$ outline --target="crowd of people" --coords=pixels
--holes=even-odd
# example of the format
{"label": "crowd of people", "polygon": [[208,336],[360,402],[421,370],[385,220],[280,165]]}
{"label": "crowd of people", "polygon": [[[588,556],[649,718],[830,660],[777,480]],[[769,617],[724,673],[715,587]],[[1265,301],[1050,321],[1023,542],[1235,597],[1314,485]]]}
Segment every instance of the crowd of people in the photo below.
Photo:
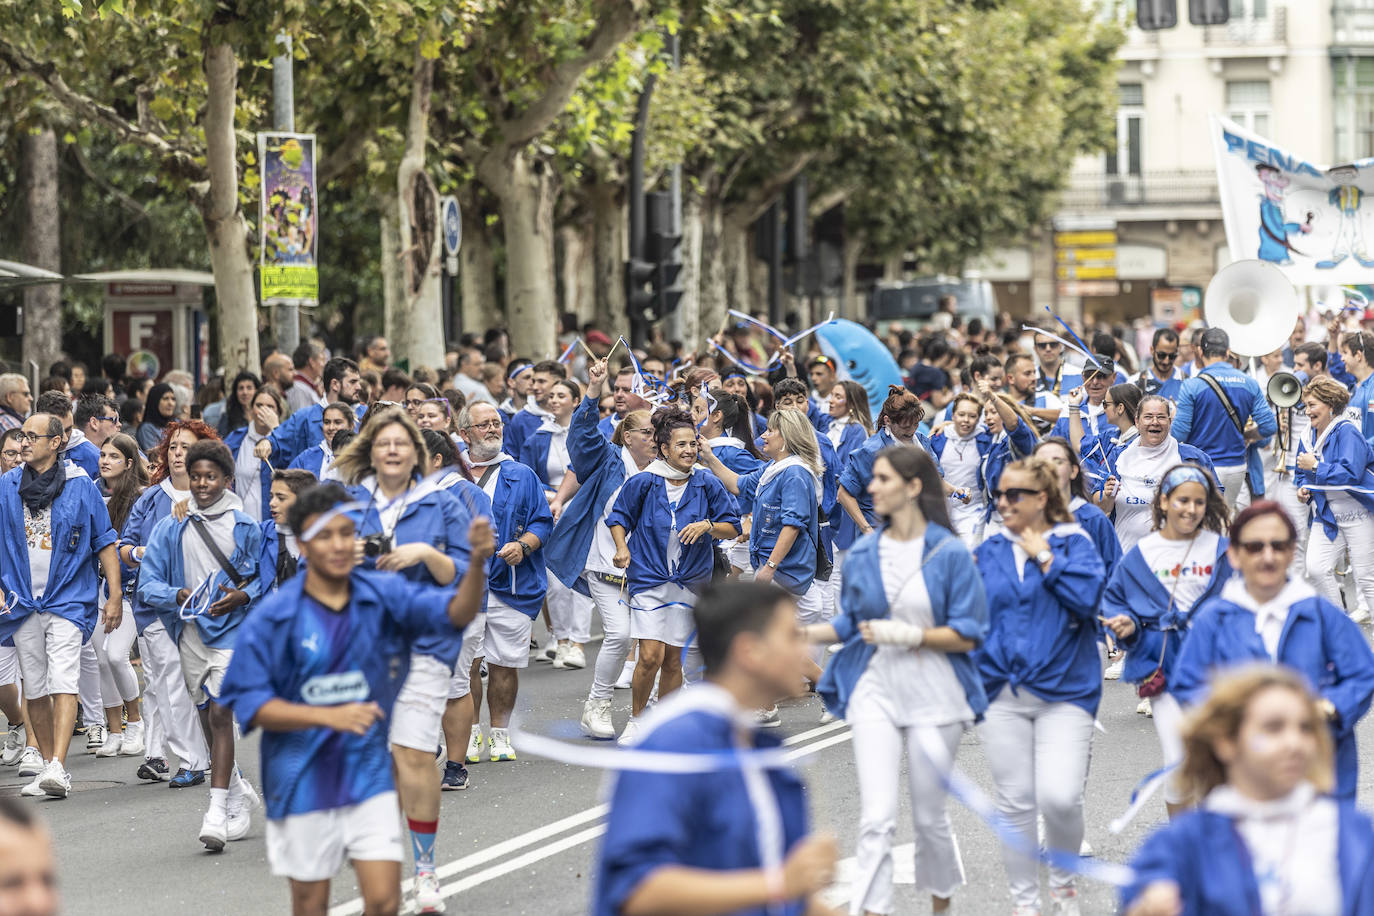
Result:
{"label": "crowd of people", "polygon": [[[265,805],[268,862],[289,881],[295,913],[325,913],[332,876],[351,861],[367,913],[396,912],[408,837],[417,912],[444,911],[435,861],[442,792],[467,788],[470,763],[516,760],[520,672],[534,662],[589,676],[582,707],[565,711],[589,739],[623,747],[592,910],[597,913],[828,913],[817,895],[833,874],[835,843],[807,831],[803,784],[772,760],[780,700],[818,693],[822,722],[843,718],[852,731],[860,798],[851,913],[893,913],[893,845],[904,757],[915,833],[915,879],[936,913],[949,911],[965,876],[945,794],[962,737],[975,728],[994,783],[999,827],[1051,852],[1044,896],[1037,859],[1007,842],[1003,855],[1013,916],[1080,913],[1075,858],[1084,846],[1084,793],[1104,678],[1131,682],[1159,740],[1167,823],[1139,851],[1121,902],[1127,914],[1374,912],[1374,873],[1363,859],[1374,833],[1353,805],[1359,771],[1354,732],[1374,696],[1374,658],[1367,635],[1374,579],[1374,333],[1300,320],[1288,344],[1254,359],[1233,354],[1225,329],[1158,327],[1138,342],[1122,329],[1078,336],[1062,327],[979,326],[946,307],[929,328],[880,328],[904,379],[875,398],[810,337],[785,351],[762,321],[738,321],[696,353],[660,342],[635,350],[595,328],[567,325],[561,358],[512,355],[501,329],[466,336],[438,369],[397,367],[384,337],[367,338],[352,356],[334,355],[319,339],[198,387],[186,372],[133,380],[112,355],[94,376],[78,363],[57,363],[34,395],[24,375],[0,374],[0,712],[8,722],[0,762],[28,780],[21,795],[67,797],[74,736],[95,756],[128,758],[139,779],[209,789],[198,841],[216,853],[250,833],[253,809]],[[634,769],[646,752],[713,754],[711,778]],[[235,760],[236,740],[261,729],[260,792]],[[1265,392],[1277,372],[1297,372],[1302,400],[1280,407]],[[629,690],[630,717],[617,723],[615,690]]]}

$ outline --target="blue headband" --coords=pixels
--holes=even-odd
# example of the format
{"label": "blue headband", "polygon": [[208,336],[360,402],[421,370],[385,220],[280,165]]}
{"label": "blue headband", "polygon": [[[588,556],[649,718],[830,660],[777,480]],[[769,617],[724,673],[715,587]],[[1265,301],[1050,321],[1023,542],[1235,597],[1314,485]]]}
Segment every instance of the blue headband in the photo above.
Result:
{"label": "blue headband", "polygon": [[525,372],[533,370],[533,364],[527,363],[511,371],[507,378],[509,380],[513,380]]}
{"label": "blue headband", "polygon": [[1185,483],[1192,482],[1200,484],[1206,489],[1210,491],[1210,481],[1205,471],[1195,466],[1188,465],[1176,468],[1167,474],[1160,486],[1162,494],[1166,496],[1179,486]]}

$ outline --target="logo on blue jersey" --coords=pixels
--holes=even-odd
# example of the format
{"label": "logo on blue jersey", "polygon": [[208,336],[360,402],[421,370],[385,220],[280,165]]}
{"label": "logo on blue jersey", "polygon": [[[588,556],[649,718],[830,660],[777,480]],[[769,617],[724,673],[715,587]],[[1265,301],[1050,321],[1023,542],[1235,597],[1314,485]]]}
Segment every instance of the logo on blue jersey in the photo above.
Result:
{"label": "logo on blue jersey", "polygon": [[321,706],[363,701],[369,698],[370,690],[366,678],[361,671],[353,671],[319,675],[309,679],[301,688],[301,697],[308,704]]}

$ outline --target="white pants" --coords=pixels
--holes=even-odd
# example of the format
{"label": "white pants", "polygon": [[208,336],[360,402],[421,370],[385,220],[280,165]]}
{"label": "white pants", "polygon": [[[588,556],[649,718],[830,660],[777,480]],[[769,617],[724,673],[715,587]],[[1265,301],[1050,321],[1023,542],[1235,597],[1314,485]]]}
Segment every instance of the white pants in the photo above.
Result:
{"label": "white pants", "polygon": [[156,621],[147,627],[139,638],[140,653],[146,684],[145,696],[146,710],[145,753],[147,757],[167,757],[166,748],[181,761],[181,765],[192,770],[203,770],[209,767],[209,752],[196,708],[187,690],[180,662],[180,654],[161,621]]}
{"label": "white pants", "polygon": [[589,700],[609,700],[613,695],[613,689],[632,644],[630,633],[630,610],[627,602],[622,600],[621,587],[603,581],[590,573],[585,576],[592,599],[600,617],[604,636],[594,667],[593,682],[588,695]]}
{"label": "white pants", "polygon": [[105,724],[100,667],[94,645],[94,641],[105,636],[102,623],[98,620],[91,638],[83,643],[81,654],[78,687],[78,695],[82,713],[83,723],[88,726]]}
{"label": "white pants", "polygon": [[1357,593],[1367,607],[1374,608],[1374,552],[1374,517],[1367,513],[1361,513],[1354,517],[1338,521],[1338,531],[1334,541],[1328,539],[1320,522],[1312,526],[1307,552],[1309,574],[1319,592],[1338,607],[1343,606],[1339,578],[1334,574],[1344,548],[1349,548],[1351,569],[1355,579]]}
{"label": "white pants", "polygon": [[583,644],[590,640],[591,613],[594,605],[592,599],[564,585],[553,573],[549,571],[546,597],[552,633],[557,640],[569,640],[574,643]]}
{"label": "white pants", "polygon": [[[1151,698],[1151,709],[1154,725],[1160,742],[1164,766],[1171,766],[1182,762],[1184,749],[1182,736],[1183,714],[1179,702],[1166,691]],[[1187,801],[1187,795],[1178,784],[1177,773],[1168,778],[1163,788],[1164,800],[1170,804],[1182,804]]]}
{"label": "white pants", "polygon": [[[861,812],[856,850],[856,875],[850,912],[893,913],[893,860],[891,851],[899,805],[901,757],[906,750],[909,788],[915,832],[915,884],[934,895],[947,898],[966,881],[957,844],[953,834],[940,772],[921,748],[917,730],[877,719],[851,722],[861,804]],[[965,724],[955,723],[937,729],[948,756],[940,763],[947,767],[955,756]]]}
{"label": "white pants", "polygon": [[985,506],[979,503],[966,506],[956,499],[951,503],[950,520],[956,534],[970,551],[974,550],[983,542],[985,523]]}
{"label": "white pants", "polygon": [[[997,809],[1011,827],[1021,833],[1029,847],[1036,847],[1038,812],[1045,818],[1045,846],[1078,854],[1084,834],[1084,793],[1091,751],[1093,715],[1072,703],[1049,703],[1022,689],[1017,695],[1006,686],[987,710],[979,732],[990,771],[997,787]],[[1004,846],[1002,853],[1014,906],[1039,907],[1038,862]],[[1050,870],[1050,886],[1056,889],[1073,887],[1074,875],[1053,866]]]}
{"label": "white pants", "polygon": [[[803,627],[813,624],[825,623],[829,618],[825,616],[824,598],[814,581],[811,586],[804,595],[794,596],[797,603],[796,615],[799,626]],[[824,666],[827,655],[827,647],[823,645],[815,645],[808,648],[808,655],[819,665]]]}
{"label": "white pants", "polygon": [[1294,575],[1301,577],[1307,576],[1306,554],[1307,542],[1301,533],[1307,530],[1311,506],[1299,499],[1291,471],[1281,474],[1276,471],[1266,471],[1265,483],[1266,489],[1265,498],[1278,502],[1294,523],[1298,530],[1299,536],[1291,569]]}
{"label": "white pants", "polygon": [[0,686],[16,685],[20,684],[20,677],[17,648],[13,647],[0,646]]}
{"label": "white pants", "polygon": [[100,690],[103,705],[108,708],[139,698],[139,687],[136,674],[130,661],[130,650],[136,635],[136,625],[129,603],[125,601],[123,615],[120,625],[107,635],[99,625],[91,641],[99,664]]}
{"label": "white pants", "polygon": [[1229,509],[1235,510],[1237,500],[1245,488],[1248,466],[1244,464],[1231,466],[1216,466],[1215,470],[1218,482],[1222,489],[1225,501]]}
{"label": "white pants", "polygon": [[832,617],[838,614],[841,609],[841,600],[843,580],[843,566],[850,549],[836,549],[833,560],[833,566],[830,581],[833,591],[835,605]]}

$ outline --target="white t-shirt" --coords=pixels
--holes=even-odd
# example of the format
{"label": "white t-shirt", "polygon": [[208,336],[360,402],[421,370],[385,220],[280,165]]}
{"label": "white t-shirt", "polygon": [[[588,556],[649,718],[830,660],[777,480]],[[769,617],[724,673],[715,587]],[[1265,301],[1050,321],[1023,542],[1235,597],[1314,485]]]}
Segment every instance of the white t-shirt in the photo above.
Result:
{"label": "white t-shirt", "polygon": [[947,437],[940,461],[944,474],[944,478],[951,486],[968,488],[971,494],[969,506],[981,506],[983,502],[982,494],[977,485],[978,470],[981,462],[975,431],[966,439],[951,435]]}
{"label": "white t-shirt", "polygon": [[1206,589],[1213,573],[1220,536],[1213,531],[1199,531],[1192,540],[1168,540],[1159,531],[1147,535],[1137,545],[1149,567],[1166,590],[1173,593],[1175,611],[1185,612],[1191,610]]}
{"label": "white t-shirt", "polygon": [[52,542],[52,510],[50,505],[35,515],[26,507],[21,508],[24,520],[31,581],[31,595],[35,600],[43,596],[48,581],[53,547]]}
{"label": "white t-shirt", "polygon": [[236,454],[234,490],[243,502],[245,513],[259,522],[263,521],[262,514],[262,501],[261,460],[254,455],[254,447],[265,437],[258,434],[253,426],[249,426],[248,431]]}
{"label": "white t-shirt", "polygon": [[567,444],[569,428],[557,428],[552,431],[546,466],[546,471],[550,486],[556,489],[560,486],[570,464],[570,456]]}
{"label": "white t-shirt", "polygon": [[[221,572],[222,568],[202,538],[188,525],[182,536],[183,565],[185,580],[180,586],[193,590],[208,578]],[[220,548],[226,558],[232,558],[235,547],[233,530],[235,522],[234,512],[228,510],[214,519],[204,521],[211,537]]]}
{"label": "white t-shirt", "polygon": [[1181,462],[1176,440],[1169,436],[1159,447],[1146,448],[1138,438],[1123,450],[1117,461],[1117,475],[1119,486],[1115,501],[1114,525],[1124,554],[1150,533],[1153,524],[1152,503],[1161,479],[1168,470]]}

